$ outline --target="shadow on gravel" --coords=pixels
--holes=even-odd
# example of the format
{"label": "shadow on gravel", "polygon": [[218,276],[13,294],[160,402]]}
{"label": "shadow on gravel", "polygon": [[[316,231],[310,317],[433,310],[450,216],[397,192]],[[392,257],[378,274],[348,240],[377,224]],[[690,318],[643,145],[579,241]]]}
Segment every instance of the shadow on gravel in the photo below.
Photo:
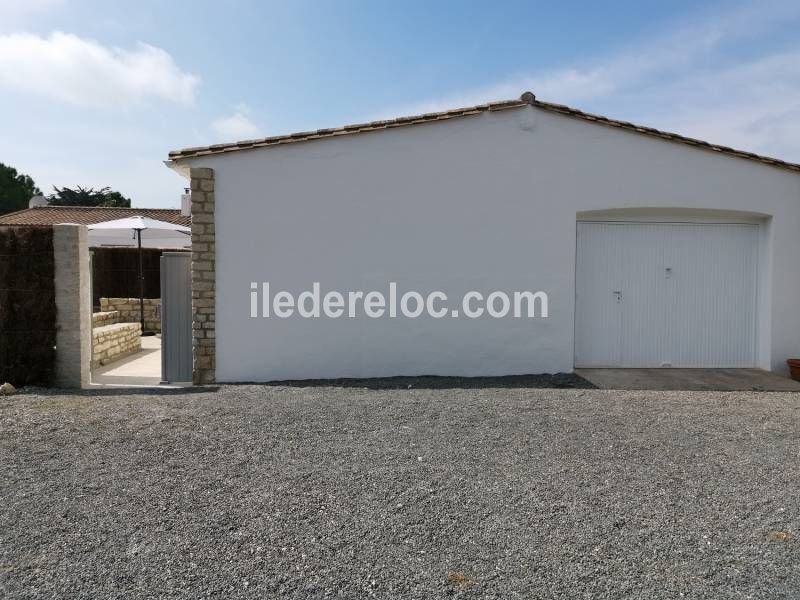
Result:
{"label": "shadow on gravel", "polygon": [[597,389],[594,385],[577,375],[568,373],[558,373],[554,374],[521,375],[490,377],[411,376],[400,376],[381,378],[350,378],[328,379],[290,380],[270,382],[262,385],[272,386],[364,388],[378,390],[419,389],[466,389],[489,388],[564,388]]}
{"label": "shadow on gravel", "polygon": [[[314,387],[353,388],[380,390],[423,389],[429,390],[446,389],[515,388],[519,389],[532,388],[597,389],[595,385],[578,375],[566,373],[522,375],[487,377],[414,376],[400,376],[380,378],[352,378],[293,380],[274,381],[265,383],[257,382],[242,382],[229,385],[261,385],[269,387],[288,387],[309,388]],[[199,386],[176,388],[155,387],[144,387],[94,388],[81,390],[32,387],[24,387],[17,393],[24,395],[103,397],[124,396],[186,396],[196,394],[213,394],[220,390],[219,386]]]}
{"label": "shadow on gravel", "polygon": [[127,396],[135,396],[139,395],[150,396],[183,396],[195,394],[205,394],[214,393],[219,390],[219,386],[194,387],[166,388],[153,386],[155,387],[105,388],[75,389],[66,389],[35,387],[25,387],[18,391],[17,395],[75,396],[92,397]]}

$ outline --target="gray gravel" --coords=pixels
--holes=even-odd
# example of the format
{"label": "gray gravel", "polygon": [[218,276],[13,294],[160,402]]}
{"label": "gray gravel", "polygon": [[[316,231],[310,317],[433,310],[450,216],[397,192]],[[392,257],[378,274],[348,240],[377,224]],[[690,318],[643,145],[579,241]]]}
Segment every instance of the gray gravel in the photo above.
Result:
{"label": "gray gravel", "polygon": [[0,400],[0,597],[436,598],[787,598],[800,596],[800,395],[759,393],[612,392],[596,390],[476,389],[402,390],[233,386],[211,391],[150,395],[22,395]]}

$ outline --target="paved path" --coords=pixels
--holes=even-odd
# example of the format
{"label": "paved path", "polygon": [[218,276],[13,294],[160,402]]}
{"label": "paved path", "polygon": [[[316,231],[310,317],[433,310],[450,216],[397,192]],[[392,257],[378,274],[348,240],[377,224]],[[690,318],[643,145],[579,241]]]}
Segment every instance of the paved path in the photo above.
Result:
{"label": "paved path", "polygon": [[648,369],[623,369],[607,368],[605,369],[577,369],[576,374],[602,389],[627,390],[655,390],[730,391],[800,391],[800,383],[785,376],[759,369],[692,369],[672,368]]}
{"label": "paved path", "polygon": [[157,336],[143,336],[141,340],[142,351],[94,370],[92,374],[92,383],[96,386],[143,385],[150,386],[159,384],[161,380],[161,338]]}

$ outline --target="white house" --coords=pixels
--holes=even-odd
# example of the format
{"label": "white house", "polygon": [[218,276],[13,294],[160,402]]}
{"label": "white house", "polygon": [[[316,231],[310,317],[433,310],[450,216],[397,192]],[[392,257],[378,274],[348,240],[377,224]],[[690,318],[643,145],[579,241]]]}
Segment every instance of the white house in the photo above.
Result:
{"label": "white house", "polygon": [[[192,179],[196,368],[198,381],[240,381],[405,375],[496,375],[571,371],[577,367],[756,367],[783,372],[785,359],[800,355],[800,166],[542,102],[525,92],[521,99],[427,115],[172,152],[168,165]],[[288,317],[251,315],[252,283],[261,295],[263,282],[297,296],[318,281],[322,291],[386,291],[393,281],[399,291],[442,291],[455,309],[467,291],[544,291],[548,296],[547,318],[397,317]]]}

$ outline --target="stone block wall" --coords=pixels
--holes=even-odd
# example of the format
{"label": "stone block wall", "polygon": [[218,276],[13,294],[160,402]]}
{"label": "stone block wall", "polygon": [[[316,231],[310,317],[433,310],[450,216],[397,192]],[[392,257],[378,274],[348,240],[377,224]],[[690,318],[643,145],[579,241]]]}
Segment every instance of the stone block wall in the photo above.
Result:
{"label": "stone block wall", "polygon": [[[140,302],[139,298],[110,298],[100,297],[100,304],[101,312],[106,312],[115,311],[119,313],[118,322],[137,323],[140,321]],[[161,302],[160,298],[150,299],[144,298],[144,308],[145,330],[153,332],[161,332]]]}
{"label": "stone block wall", "polygon": [[191,190],[191,211],[192,257],[191,270],[193,325],[192,333],[193,345],[193,380],[195,384],[215,383],[216,352],[215,339],[215,235],[214,212],[215,203],[214,184],[214,170],[209,168],[190,168]]}
{"label": "stone block wall", "polygon": [[99,327],[107,325],[114,324],[119,322],[119,311],[107,311],[105,312],[97,312],[93,313],[92,318],[92,323],[93,327]]}
{"label": "stone block wall", "polygon": [[94,352],[92,363],[93,368],[104,365],[141,351],[141,324],[137,323],[117,323],[93,328],[93,340]]}

